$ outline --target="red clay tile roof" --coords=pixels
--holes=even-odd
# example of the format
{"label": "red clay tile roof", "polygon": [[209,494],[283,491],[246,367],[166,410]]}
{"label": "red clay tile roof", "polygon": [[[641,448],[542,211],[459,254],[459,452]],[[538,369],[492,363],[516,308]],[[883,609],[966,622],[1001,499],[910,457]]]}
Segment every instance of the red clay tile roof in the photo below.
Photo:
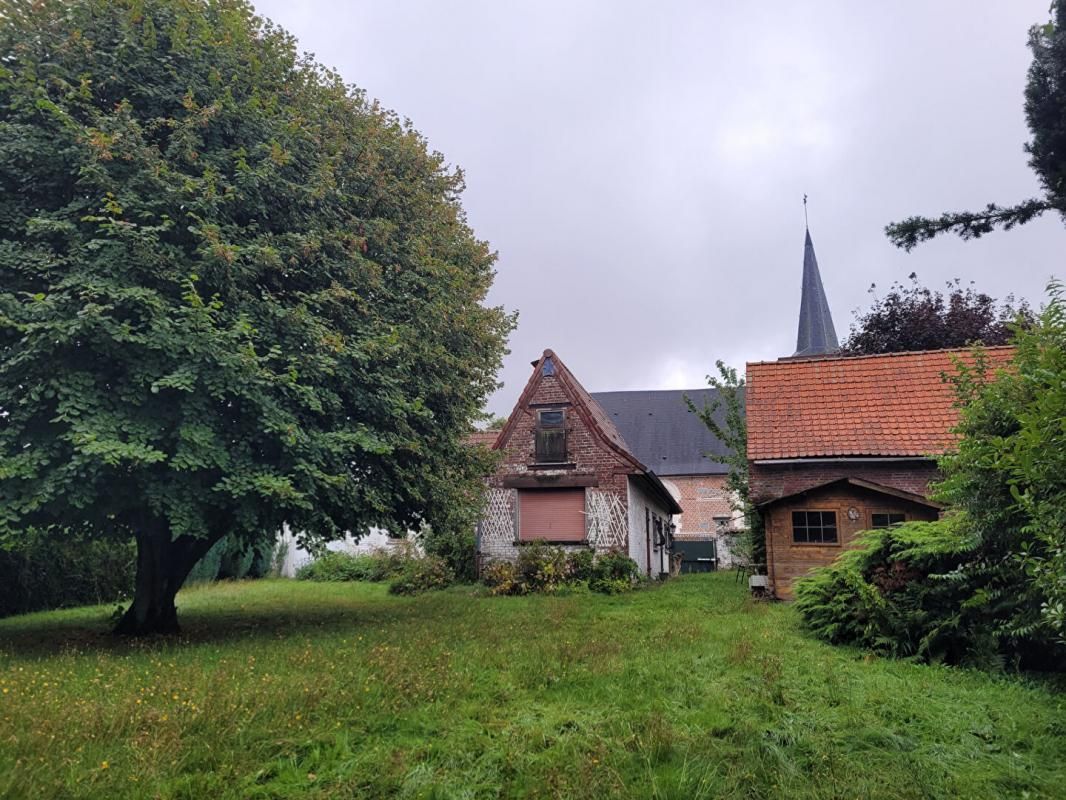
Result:
{"label": "red clay tile roof", "polygon": [[491,430],[489,431],[474,431],[466,436],[465,443],[469,445],[481,445],[490,448],[492,448],[498,438],[499,430]]}
{"label": "red clay tile roof", "polygon": [[[858,357],[828,357],[747,364],[747,392],[748,458],[754,460],[846,456],[926,456],[950,450],[956,438],[951,432],[958,419],[952,386],[942,380],[942,374],[955,374],[953,356],[972,364],[971,350],[941,350]],[[1004,366],[1014,353],[1012,347],[992,347],[985,350],[993,367]]]}

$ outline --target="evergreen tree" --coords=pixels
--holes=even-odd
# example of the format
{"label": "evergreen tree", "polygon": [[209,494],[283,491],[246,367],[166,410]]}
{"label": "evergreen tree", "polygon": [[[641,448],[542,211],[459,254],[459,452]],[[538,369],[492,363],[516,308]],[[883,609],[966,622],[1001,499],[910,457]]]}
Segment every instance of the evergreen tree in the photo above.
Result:
{"label": "evergreen tree", "polygon": [[1025,114],[1032,138],[1025,148],[1030,157],[1029,164],[1039,177],[1044,193],[1042,197],[1029,199],[1012,206],[1001,206],[991,202],[981,211],[948,212],[935,219],[916,216],[886,226],[886,233],[893,244],[907,250],[942,233],[953,233],[965,240],[980,237],[1000,227],[1006,230],[1029,221],[1047,211],[1057,211],[1066,221],[1066,1],[1053,0],[1051,7],[1052,21],[1029,29],[1029,46],[1033,54],[1025,94]]}

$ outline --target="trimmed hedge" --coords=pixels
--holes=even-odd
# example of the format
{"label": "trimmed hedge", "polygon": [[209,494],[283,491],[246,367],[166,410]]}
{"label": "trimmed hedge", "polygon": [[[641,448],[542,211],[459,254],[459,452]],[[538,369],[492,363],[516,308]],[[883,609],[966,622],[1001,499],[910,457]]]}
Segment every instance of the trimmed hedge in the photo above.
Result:
{"label": "trimmed hedge", "polygon": [[17,549],[0,551],[0,616],[4,616],[91,604],[119,603],[132,594],[136,562],[136,549],[133,542],[105,541],[48,540],[44,538],[33,538]]}

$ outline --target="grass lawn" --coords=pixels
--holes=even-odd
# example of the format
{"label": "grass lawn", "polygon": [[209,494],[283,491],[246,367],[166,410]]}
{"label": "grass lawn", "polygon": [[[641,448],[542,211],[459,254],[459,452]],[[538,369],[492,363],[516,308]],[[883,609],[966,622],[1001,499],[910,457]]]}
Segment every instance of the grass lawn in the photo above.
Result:
{"label": "grass lawn", "polygon": [[729,575],[689,576],[629,596],[479,597],[466,587],[409,598],[389,596],[382,585],[266,581],[195,588],[178,597],[185,634],[180,641],[129,643],[106,636],[108,609],[94,607],[0,620],[0,797],[64,798],[505,797],[837,798],[1066,797],[1066,694],[1051,683],[880,660],[818,643],[801,633],[793,608],[751,603]]}

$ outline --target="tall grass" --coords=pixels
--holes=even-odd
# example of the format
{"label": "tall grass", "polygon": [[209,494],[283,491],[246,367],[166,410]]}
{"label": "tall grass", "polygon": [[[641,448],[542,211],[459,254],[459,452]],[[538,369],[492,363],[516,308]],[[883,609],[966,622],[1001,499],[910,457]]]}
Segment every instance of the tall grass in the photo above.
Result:
{"label": "tall grass", "polygon": [[178,597],[186,634],[177,642],[122,642],[107,637],[106,607],[54,612],[0,620],[0,796],[45,798],[530,797],[791,798],[1062,797],[1066,780],[1066,703],[1058,687],[1039,680],[883,660],[816,642],[800,633],[793,608],[751,603],[728,575],[685,576],[657,589],[614,597],[576,591],[562,596],[482,597],[465,587],[408,598],[388,595],[384,585],[267,581],[199,587]]}

